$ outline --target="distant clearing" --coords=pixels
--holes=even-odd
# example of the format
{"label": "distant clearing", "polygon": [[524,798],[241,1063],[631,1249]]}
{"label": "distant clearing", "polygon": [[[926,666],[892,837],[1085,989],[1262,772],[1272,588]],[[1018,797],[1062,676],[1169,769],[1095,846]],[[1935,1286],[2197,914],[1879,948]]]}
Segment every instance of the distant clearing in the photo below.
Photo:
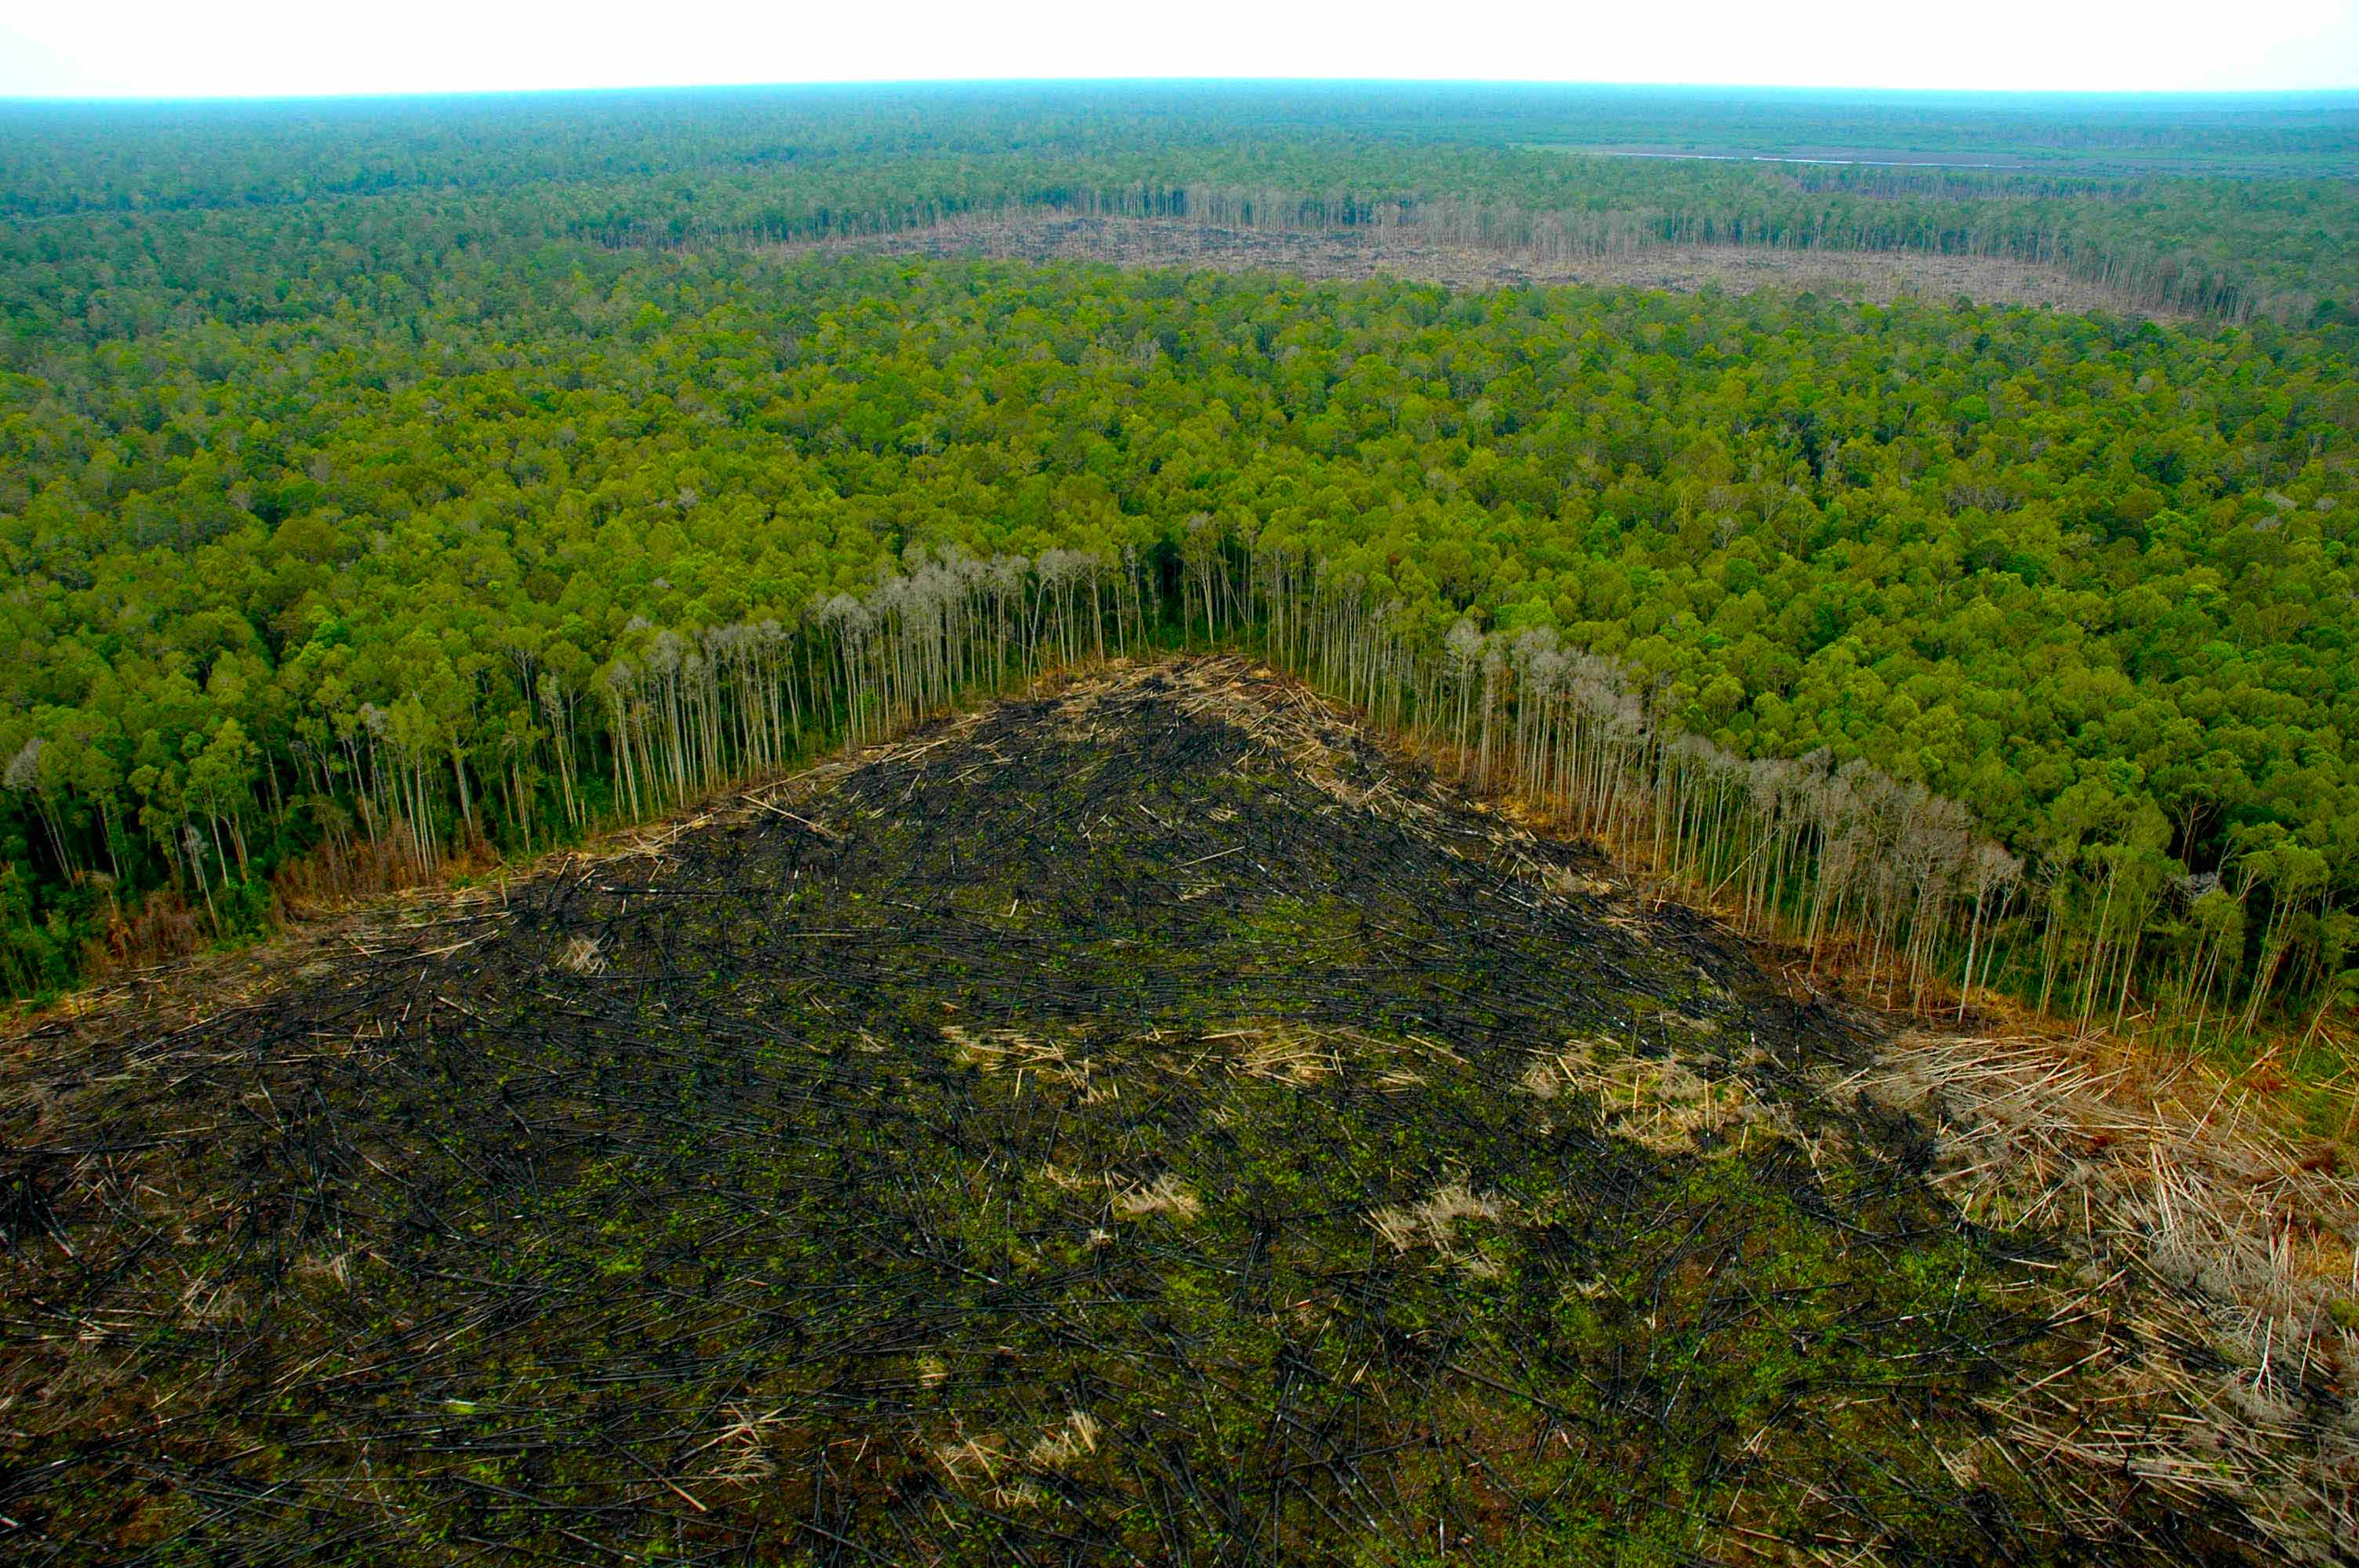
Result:
{"label": "distant clearing", "polygon": [[1720,145],[1705,146],[1576,146],[1543,145],[1533,150],[1608,157],[1881,167],[2020,170],[2032,167],[2025,158],[2013,153],[1964,150],[1940,152],[1886,147],[1819,146],[1787,147],[1775,150]]}
{"label": "distant clearing", "polygon": [[779,254],[830,250],[939,259],[981,257],[1033,262],[1083,260],[1133,267],[1199,267],[1227,271],[1273,270],[1321,280],[1388,276],[1461,287],[1575,284],[1694,292],[1715,287],[1736,294],[1769,288],[1884,303],[1908,298],[2027,304],[2072,311],[2105,311],[2159,319],[2183,319],[2176,313],[2137,307],[2114,292],[2057,268],[2004,258],[1905,251],[1868,252],[1719,245],[1663,246],[1616,254],[1564,257],[1430,238],[1408,227],[1266,230],[1211,225],[1182,219],[1093,216],[1038,211],[874,234],[777,245]]}

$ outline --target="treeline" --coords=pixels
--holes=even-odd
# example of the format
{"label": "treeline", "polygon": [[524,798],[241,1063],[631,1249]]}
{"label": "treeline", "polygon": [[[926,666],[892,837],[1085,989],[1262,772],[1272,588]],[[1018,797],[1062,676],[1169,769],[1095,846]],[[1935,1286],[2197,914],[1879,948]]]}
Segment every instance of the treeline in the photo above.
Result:
{"label": "treeline", "polygon": [[790,187],[751,174],[717,178],[689,204],[634,193],[578,222],[572,231],[611,245],[779,243],[853,237],[1034,211],[1171,219],[1218,226],[1281,231],[1411,226],[1452,243],[1561,260],[1683,243],[2007,257],[2060,270],[2114,293],[2127,308],[2238,320],[2262,316],[2294,324],[2339,323],[2359,291],[2359,267],[2343,241],[2359,237],[2359,196],[2347,183],[2151,178],[2103,180],[1864,168],[1789,169],[1745,163],[1643,159],[1528,151],[1296,147],[1278,144],[1242,156],[1228,148],[1128,158],[903,164],[865,178],[847,166],[841,184],[808,176]]}
{"label": "treeline", "polygon": [[[307,888],[429,880],[449,852],[571,840],[597,826],[646,819],[750,779],[775,775],[808,759],[817,746],[869,741],[979,690],[998,691],[1047,669],[1145,645],[1155,622],[1137,566],[1063,549],[981,562],[953,548],[936,563],[913,546],[910,575],[894,574],[864,596],[841,593],[816,602],[791,625],[768,618],[682,633],[636,625],[586,680],[515,647],[515,707],[486,744],[438,719],[426,697],[408,691],[386,708],[365,701],[332,730],[332,751],[298,741],[300,790],[258,792],[250,768],[242,794],[201,787],[195,799],[215,847],[223,838],[241,848],[234,866],[217,854],[208,869],[205,835],[184,827],[176,873],[200,884],[253,874],[244,847],[250,816],[279,843],[325,827],[322,863],[301,869]],[[11,787],[31,794],[40,810],[44,740],[35,737]],[[114,839],[96,823],[113,862]]]}
{"label": "treeline", "polygon": [[1745,757],[1681,728],[1644,671],[1565,643],[1550,627],[1484,634],[1471,619],[1454,622],[1437,653],[1404,635],[1399,605],[1375,605],[1357,587],[1297,599],[1296,583],[1323,584],[1326,574],[1270,563],[1253,579],[1265,591],[1207,603],[1256,604],[1267,620],[1234,629],[1274,660],[1362,706],[1380,723],[1442,742],[1473,784],[1535,802],[1633,867],[1767,934],[1881,988],[1886,1005],[1966,1013],[1976,991],[2009,990],[2043,1011],[2064,1009],[2080,1028],[2119,1027],[2135,1001],[2181,1029],[2188,1043],[2251,1031],[2265,1015],[2302,1025],[2305,1044],[2332,1009],[2359,1006],[2359,971],[2345,968],[2359,942],[2359,919],[2335,906],[2327,858],[2278,833],[2262,834],[2227,874],[2190,875],[2165,857],[2111,841],[2058,844],[2030,865],[1992,838],[1962,804],[1823,748],[1797,758]]}
{"label": "treeline", "polygon": [[429,280],[345,272],[334,244],[292,254],[283,281],[339,303],[243,320],[168,310],[125,338],[51,336],[0,383],[0,938],[12,989],[65,986],[99,953],[131,957],[264,921],[274,898],[413,879],[450,858],[526,851],[778,765],[958,690],[1181,626],[1200,639],[1256,638],[1390,723],[1435,730],[1647,863],[1801,933],[1862,932],[1904,993],[1977,972],[2093,1018],[2184,991],[2208,1016],[2328,1006],[2344,982],[2359,878],[2359,664],[2353,655],[2359,386],[2339,338],[2270,324],[2202,332],[2028,310],[1538,289],[1462,296],[1426,287],[745,254],[624,252],[556,240],[454,250]]}
{"label": "treeline", "polygon": [[861,213],[834,211],[807,221],[776,214],[746,225],[608,227],[599,236],[606,243],[780,243],[886,234],[948,224],[1000,222],[1031,212],[1173,221],[1215,228],[1288,232],[1345,229],[1413,232],[1451,244],[1550,262],[1635,254],[1670,245],[1753,246],[1806,251],[1895,252],[2006,258],[2060,270],[2103,290],[2125,308],[2234,320],[2259,315],[2307,320],[2317,313],[2318,297],[2305,288],[2281,293],[2197,250],[2164,251],[2106,229],[2093,239],[2083,209],[2091,199],[2034,205],[1985,196],[1945,202],[1820,196],[1798,180],[1795,192],[1670,208],[1657,205],[1535,211],[1484,200],[1197,186],[1139,185],[1102,190],[1051,186],[998,203],[935,201]]}
{"label": "treeline", "polygon": [[[533,699],[488,745],[462,745],[415,691],[386,708],[364,702],[325,751],[298,741],[281,789],[281,760],[256,755],[230,719],[190,770],[189,818],[156,844],[174,868],[175,891],[199,890],[213,934],[259,926],[250,839],[317,842],[281,881],[316,895],[430,880],[447,853],[571,840],[594,827],[638,820],[796,766],[823,746],[879,739],[951,704],[1057,668],[1151,650],[1171,632],[1205,646],[1245,647],[1353,702],[1378,727],[1419,737],[1477,788],[1517,795],[1643,871],[1883,986],[1886,1003],[1922,1011],[1996,985],[2117,1028],[2134,999],[2168,1008],[2193,1033],[2250,1030],[2266,1012],[2321,1014],[2354,1000],[2349,918],[2334,910],[2321,860],[2278,840],[2242,858],[2234,876],[2153,878],[2116,844],[2027,866],[1986,835],[1965,806],[1854,759],[1744,757],[1685,729],[1644,669],[1568,644],[1552,627],[1484,633],[1471,616],[1451,622],[1435,646],[1403,603],[1376,601],[1360,580],[1279,547],[1252,548],[1199,513],[1154,551],[1114,557],[1065,549],[980,560],[953,546],[934,559],[919,546],[873,590],[817,600],[791,627],[771,619],[682,633],[640,624],[582,686],[520,656],[517,687]],[[46,737],[34,736],[8,766],[5,784],[29,800],[74,879],[92,882],[98,856],[119,869],[125,844],[103,808],[77,838]],[[21,937],[7,949],[19,988],[40,983]],[[2139,965],[2149,936],[2169,946],[2163,962]],[[118,907],[110,940],[131,938]]]}

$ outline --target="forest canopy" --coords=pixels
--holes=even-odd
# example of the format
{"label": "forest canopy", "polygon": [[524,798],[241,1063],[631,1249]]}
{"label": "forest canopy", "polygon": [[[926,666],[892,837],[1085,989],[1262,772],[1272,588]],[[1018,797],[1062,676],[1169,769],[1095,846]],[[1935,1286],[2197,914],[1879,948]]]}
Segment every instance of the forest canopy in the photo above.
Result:
{"label": "forest canopy", "polygon": [[[2346,992],[2359,881],[2359,668],[2353,660],[2354,268],[2353,108],[1874,104],[1532,91],[1080,88],[635,95],[403,103],[0,110],[0,525],[8,679],[0,708],[0,944],[11,989],[40,992],[155,940],[166,911],[209,935],[255,928],[295,878],[412,873],[471,846],[522,852],[681,800],[982,679],[1159,635],[1250,641],[1399,718],[1576,770],[1584,746],[1700,792],[1692,822],[1748,814],[1797,880],[1757,896],[1871,914],[1912,948],[1951,945],[2027,994],[2112,1008],[2135,987],[2240,1009],[2328,1007]],[[1427,222],[1525,246],[1715,243],[2002,254],[2099,278],[2183,322],[1950,302],[1431,286],[775,254],[764,241],[888,229],[1008,207],[1060,207],[1289,226]],[[2005,153],[2005,169],[1614,158],[1567,147],[1826,145]],[[1834,856],[1873,801],[1929,859],[1904,884]]]}

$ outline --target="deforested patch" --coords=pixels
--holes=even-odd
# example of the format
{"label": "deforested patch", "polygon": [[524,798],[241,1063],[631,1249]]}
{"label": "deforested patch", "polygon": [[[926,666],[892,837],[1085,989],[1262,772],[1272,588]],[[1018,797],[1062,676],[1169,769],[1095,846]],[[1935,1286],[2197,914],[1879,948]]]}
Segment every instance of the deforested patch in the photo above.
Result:
{"label": "deforested patch", "polygon": [[1291,272],[1310,278],[1367,278],[1385,274],[1471,288],[1571,283],[1674,291],[1777,289],[1885,303],[1913,297],[1947,301],[1957,297],[2178,319],[2174,313],[2056,266],[2008,257],[1905,249],[1873,251],[1755,244],[1643,244],[1601,252],[1475,242],[1408,225],[1364,225],[1321,229],[1273,229],[1165,218],[1076,213],[1046,208],[962,216],[938,224],[766,247],[782,252],[865,252],[942,258],[985,256],[1035,262],[1080,258],[1125,266]]}
{"label": "deforested patch", "polygon": [[1746,1562],[2134,1563],[2316,1556],[2348,1538],[2348,1355],[2333,1283],[2349,1265],[2315,1171],[2132,1128],[2119,1101],[1984,1045],[1881,1041],[1863,1021],[1798,1000],[1727,932],[1641,895],[1593,852],[1458,792],[1248,660],[1194,658],[1107,667],[875,746],[537,877],[348,935],[337,958],[193,1012],[79,1019],[0,1061],[0,1530],[39,1562],[754,1560],[925,1563]]}

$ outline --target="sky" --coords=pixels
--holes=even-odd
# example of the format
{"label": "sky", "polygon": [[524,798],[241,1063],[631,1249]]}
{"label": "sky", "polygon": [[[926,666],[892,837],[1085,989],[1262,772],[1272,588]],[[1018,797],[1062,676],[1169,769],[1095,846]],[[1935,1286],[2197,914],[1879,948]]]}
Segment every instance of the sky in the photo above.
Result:
{"label": "sky", "polygon": [[0,97],[270,96],[788,82],[1063,78],[1219,77],[1548,81],[2006,91],[2209,92],[2359,88],[2359,0],[1195,0],[1147,5],[1114,0],[410,0],[378,6],[324,0],[121,0],[80,5],[13,0],[0,9]]}

